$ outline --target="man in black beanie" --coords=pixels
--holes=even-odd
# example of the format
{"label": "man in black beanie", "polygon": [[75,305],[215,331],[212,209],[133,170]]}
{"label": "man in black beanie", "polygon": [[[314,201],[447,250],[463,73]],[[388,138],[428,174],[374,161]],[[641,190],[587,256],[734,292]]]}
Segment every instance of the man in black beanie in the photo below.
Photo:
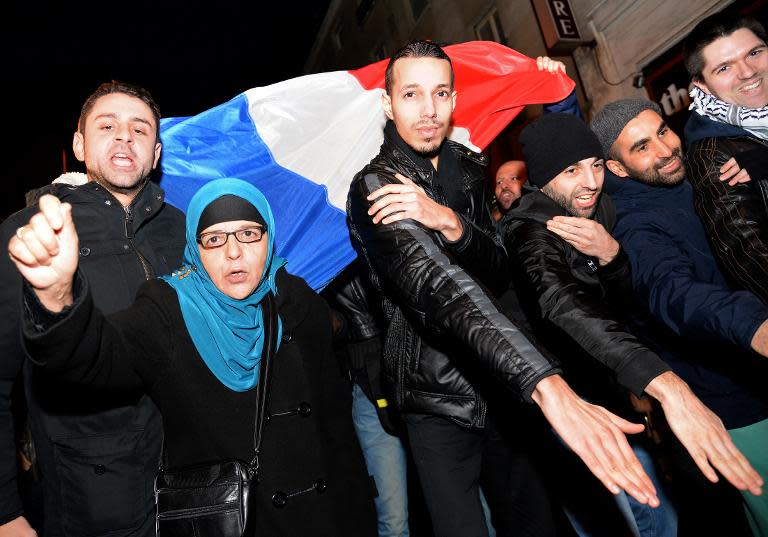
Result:
{"label": "man in black beanie", "polygon": [[[632,278],[629,259],[605,228],[612,229],[614,212],[611,200],[602,193],[605,163],[601,143],[592,131],[578,118],[564,114],[548,114],[523,129],[520,140],[529,170],[529,182],[541,189],[528,193],[501,221],[504,238],[512,263],[512,275],[540,335],[545,331],[550,348],[563,362],[566,377],[582,395],[632,419],[628,392],[638,397],[649,395],[658,400],[673,431],[694,457],[707,477],[716,480],[711,464],[736,486],[757,491],[763,482],[734,445],[719,420],[663,361],[625,328],[623,309]],[[638,527],[658,523],[660,513],[635,502],[630,502]],[[557,217],[566,217],[567,225],[552,220]],[[675,523],[673,514],[665,524]]]}

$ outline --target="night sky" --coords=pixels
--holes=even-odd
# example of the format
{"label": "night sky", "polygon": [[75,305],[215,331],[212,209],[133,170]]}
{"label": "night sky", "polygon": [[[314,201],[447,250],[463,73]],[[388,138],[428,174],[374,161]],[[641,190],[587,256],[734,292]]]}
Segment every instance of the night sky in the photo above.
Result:
{"label": "night sky", "polygon": [[77,2],[38,3],[24,0],[4,6],[2,38],[4,65],[3,82],[5,127],[2,145],[5,192],[0,198],[0,219],[23,206],[25,192],[50,182],[63,171],[62,152],[66,153],[68,171],[84,171],[71,152],[71,142],[82,102],[101,82],[116,79],[142,85],[151,91],[165,117],[190,116],[224,102],[245,90],[300,75],[330,0],[259,2],[209,1],[205,6],[189,2],[162,2],[148,3],[104,1],[92,4]]}

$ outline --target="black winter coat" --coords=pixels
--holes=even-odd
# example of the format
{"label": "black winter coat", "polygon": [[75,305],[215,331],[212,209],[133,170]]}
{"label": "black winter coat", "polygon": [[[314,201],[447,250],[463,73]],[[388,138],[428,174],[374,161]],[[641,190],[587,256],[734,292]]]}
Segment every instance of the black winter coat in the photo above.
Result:
{"label": "black winter coat", "polygon": [[[30,420],[43,487],[46,536],[93,536],[154,535],[154,500],[153,481],[162,442],[162,424],[156,407],[148,398],[135,391],[116,391],[107,395],[69,386],[59,381],[49,382],[26,371],[25,381]],[[152,276],[169,272],[180,264],[184,241],[184,216],[179,210],[164,203],[164,193],[156,184],[148,183],[126,211],[112,195],[97,183],[91,182],[78,187],[56,183],[40,191],[51,193],[73,206],[73,217],[80,240],[80,268],[89,279],[96,305],[105,312],[113,312],[130,305],[140,284]],[[0,524],[22,514],[16,483],[17,465],[9,405],[11,387],[25,361],[19,333],[21,277],[6,254],[0,260],[0,372]],[[7,245],[16,228],[27,223],[38,208],[30,207],[9,217],[0,228],[0,243]]]}
{"label": "black winter coat", "polygon": [[[718,259],[727,277],[736,287],[750,290],[768,304],[768,142],[758,139],[739,127],[717,122],[693,112],[685,130],[686,141],[689,145],[687,153],[687,174],[695,192],[695,207]],[[719,180],[720,169],[731,157],[735,157],[742,168],[746,167],[752,181],[731,186]],[[749,166],[746,162],[761,162],[756,166]]]}
{"label": "black winter coat", "polygon": [[[351,422],[351,397],[346,379],[332,353],[330,315],[326,303],[300,279],[280,270],[276,278],[277,292],[275,303],[282,322],[283,338],[272,365],[272,378],[262,444],[260,479],[257,489],[257,535],[295,537],[352,537],[376,535],[373,490]],[[159,279],[144,283],[132,307],[105,318],[92,303],[85,288],[69,313],[43,322],[49,329],[41,333],[27,325],[27,346],[30,356],[48,372],[99,390],[142,389],[154,400],[163,417],[168,468],[234,458],[247,461],[252,459],[256,400],[256,388],[241,393],[228,389],[213,375],[195,348],[187,330],[174,289]]]}
{"label": "black winter coat", "polygon": [[[564,240],[546,228],[545,222],[555,216],[567,216],[566,211],[541,191],[532,191],[521,198],[519,203],[508,212],[502,221],[505,243],[514,263],[514,277],[521,280],[520,290],[528,289],[530,294],[524,302],[536,304],[531,317],[547,321],[540,329],[539,337],[549,349],[555,347],[553,339],[561,337],[563,333],[592,359],[603,365],[621,386],[640,396],[647,385],[653,378],[670,369],[656,354],[629,333],[619,310],[623,301],[631,296],[631,276],[628,258],[622,251],[610,264],[600,267],[597,260],[582,254]],[[563,362],[567,373],[583,375],[583,368],[592,368],[588,362],[573,363],[573,357],[579,350],[572,345],[560,345],[556,354]],[[609,230],[613,225],[606,217],[613,214],[610,199],[603,193],[595,218]],[[604,386],[597,385],[590,399],[603,399]],[[587,378],[581,385],[596,384],[593,378]]]}
{"label": "black winter coat", "polygon": [[538,381],[557,371],[497,308],[482,285],[503,290],[506,278],[507,259],[486,204],[482,167],[488,159],[448,139],[444,143],[460,166],[463,184],[457,189],[464,209],[456,210],[464,229],[462,237],[453,244],[443,240],[441,235],[412,220],[374,225],[367,211],[372,202],[366,199],[369,194],[386,184],[397,183],[396,171],[411,178],[435,201],[448,206],[444,191],[436,183],[435,170],[427,160],[418,158],[403,142],[390,121],[385,130],[385,139],[378,156],[355,177],[351,185],[347,205],[348,220],[354,245],[368,265],[372,279],[383,297],[383,307],[388,323],[384,347],[385,372],[393,386],[398,407],[406,411],[445,416],[461,425],[484,427],[487,404],[474,386],[489,374],[522,398],[528,399]]}
{"label": "black winter coat", "polygon": [[365,268],[358,259],[334,279],[332,283],[324,289],[323,294],[334,309],[344,319],[343,342],[343,355],[352,382],[360,387],[377,412],[382,427],[391,434],[396,435],[400,434],[398,417],[393,406],[389,405],[390,396],[382,379],[382,330],[383,320],[381,312],[377,310],[376,294],[365,274]]}

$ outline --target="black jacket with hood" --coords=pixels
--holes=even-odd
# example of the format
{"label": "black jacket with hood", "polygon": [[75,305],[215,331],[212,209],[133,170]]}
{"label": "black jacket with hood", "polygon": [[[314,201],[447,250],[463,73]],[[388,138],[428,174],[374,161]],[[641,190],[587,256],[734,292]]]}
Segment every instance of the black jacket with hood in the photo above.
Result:
{"label": "black jacket with hood", "polygon": [[[153,484],[162,442],[162,423],[155,405],[140,393],[113,392],[110,397],[35,375],[25,365],[24,380],[30,421],[43,488],[46,536],[150,536],[155,534]],[[48,192],[73,205],[74,222],[79,236],[79,265],[89,280],[96,305],[104,312],[113,312],[130,305],[139,286],[146,280],[168,272],[180,264],[184,243],[184,216],[179,210],[164,203],[164,193],[156,184],[148,182],[127,210],[98,183],[89,182],[80,186],[56,183],[38,191],[37,197]],[[0,523],[8,522],[23,513],[16,485],[17,466],[9,401],[11,389],[24,363],[20,334],[21,276],[6,254],[0,257],[0,315],[3,319],[0,333]],[[18,227],[27,223],[38,208],[31,206],[7,218],[0,228],[0,243],[6,246]]]}
{"label": "black jacket with hood", "polygon": [[[740,288],[750,290],[768,304],[768,142],[756,138],[740,127],[715,121],[693,112],[684,130],[687,146],[687,176],[694,188],[696,210],[706,230],[715,254],[731,283]],[[741,168],[746,168],[752,181],[731,186],[719,179],[721,166],[734,156]]]}
{"label": "black jacket with hood", "polygon": [[[596,259],[582,254],[564,240],[546,228],[545,222],[555,216],[570,216],[563,208],[539,190],[534,190],[522,196],[501,221],[505,244],[512,261],[512,277],[520,283],[521,301],[527,306],[534,326],[538,323],[538,338],[562,361],[567,380],[573,383],[576,390],[593,401],[613,406],[617,402],[625,403],[629,398],[616,397],[621,393],[608,384],[595,380],[595,376],[610,374],[620,386],[640,396],[650,381],[670,368],[653,352],[628,331],[619,309],[631,294],[631,273],[627,256],[622,249],[614,260],[601,267]],[[603,193],[594,219],[610,230],[615,220],[611,199]]]}
{"label": "black jacket with hood", "polygon": [[[444,416],[463,426],[484,427],[487,405],[476,387],[490,375],[522,398],[528,399],[539,380],[557,371],[501,312],[490,298],[482,284],[501,290],[505,286],[507,275],[506,254],[498,239],[485,197],[483,167],[487,158],[447,139],[441,149],[439,166],[441,170],[452,162],[460,171],[452,194],[447,193],[430,161],[418,155],[403,142],[391,121],[385,129],[385,139],[379,153],[353,180],[348,197],[347,214],[354,245],[368,265],[370,275],[383,299],[383,308],[388,322],[384,346],[384,367],[386,376],[393,386],[398,407],[406,411]],[[441,235],[412,220],[374,224],[367,212],[372,203],[366,197],[385,184],[398,183],[396,171],[411,178],[434,200],[455,210],[465,230],[457,242],[447,242]]]}

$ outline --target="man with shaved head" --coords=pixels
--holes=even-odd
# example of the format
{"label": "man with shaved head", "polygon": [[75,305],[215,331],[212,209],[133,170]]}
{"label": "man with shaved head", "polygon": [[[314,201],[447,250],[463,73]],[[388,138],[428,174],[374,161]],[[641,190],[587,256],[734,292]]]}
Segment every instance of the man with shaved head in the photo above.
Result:
{"label": "man with shaved head", "polygon": [[494,193],[495,195],[495,205],[493,208],[493,213],[494,219],[498,221],[510,208],[513,203],[522,196],[522,188],[526,181],[528,176],[525,162],[521,160],[510,160],[502,164],[496,172]]}

